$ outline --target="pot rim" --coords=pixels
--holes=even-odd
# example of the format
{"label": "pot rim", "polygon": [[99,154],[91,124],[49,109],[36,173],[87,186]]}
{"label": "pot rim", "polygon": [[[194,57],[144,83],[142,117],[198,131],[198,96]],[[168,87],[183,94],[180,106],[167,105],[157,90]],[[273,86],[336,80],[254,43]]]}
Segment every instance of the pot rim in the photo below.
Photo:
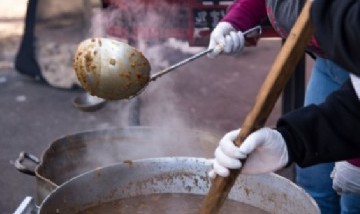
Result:
{"label": "pot rim", "polygon": [[63,145],[63,141],[70,138],[82,137],[88,135],[92,135],[96,136],[100,133],[111,133],[119,130],[127,132],[132,130],[137,131],[142,131],[151,130],[149,131],[157,130],[178,131],[190,133],[196,133],[203,134],[207,136],[219,140],[221,135],[215,134],[200,130],[187,128],[185,129],[167,128],[163,127],[145,126],[139,126],[119,127],[113,126],[113,127],[101,129],[91,129],[85,130],[78,132],[74,132],[69,134],[63,135],[54,139],[42,152],[40,158],[39,157],[40,163],[35,168],[34,172],[36,177],[48,183],[55,188],[59,186],[58,184],[43,175],[42,170],[46,170],[46,159],[51,156],[51,152],[56,150],[56,149]]}
{"label": "pot rim", "polygon": [[[208,181],[204,181],[207,186],[210,182],[206,172],[203,171],[204,167],[210,167],[212,163],[212,159],[192,157],[162,157],[160,158],[148,158],[135,160],[130,163],[128,162],[118,163],[92,170],[72,178],[65,182],[49,194],[43,201],[40,206],[40,211],[50,200],[50,206],[51,204],[52,197],[60,197],[55,194],[61,195],[61,197],[66,197],[61,194],[72,186],[78,184],[89,183],[84,181],[96,179],[97,180],[112,174],[111,172],[123,169],[141,167],[142,165],[147,166],[153,164],[159,164],[162,170],[170,173],[167,167],[180,166],[180,170],[190,166],[189,170],[201,178],[207,178]],[[298,208],[309,210],[315,213],[321,213],[314,199],[300,187],[288,179],[274,173],[265,173],[267,174],[253,175],[242,175],[241,182],[235,187],[235,183],[232,189],[236,192],[228,194],[230,199],[235,199],[240,202],[243,200],[240,198],[245,196],[237,196],[239,189],[239,185],[246,185],[246,182],[250,182],[253,188],[255,185],[260,188],[260,190],[265,191],[266,199],[270,201],[274,200],[275,201],[281,199],[279,202],[275,202],[275,210],[279,208],[276,204],[287,204],[285,203],[281,203],[284,199],[289,205],[286,206],[292,206],[291,204],[295,202],[302,201]],[[242,192],[246,192],[247,197],[259,197],[247,192],[246,188],[243,188]],[[270,189],[261,189],[265,186],[269,186],[266,182],[270,182],[275,185],[271,185]],[[296,194],[294,199],[291,195],[286,195],[287,193],[292,194]],[[278,191],[277,196],[273,195],[274,191]],[[149,176],[153,176],[157,173],[150,173]],[[277,189],[280,185],[284,187],[281,189]],[[138,181],[130,180],[135,183]],[[174,171],[178,171],[177,167]],[[243,183],[243,179],[245,179],[245,183]],[[272,183],[277,180],[279,182]],[[271,196],[271,199],[267,198]],[[184,175],[188,173],[187,171]]]}

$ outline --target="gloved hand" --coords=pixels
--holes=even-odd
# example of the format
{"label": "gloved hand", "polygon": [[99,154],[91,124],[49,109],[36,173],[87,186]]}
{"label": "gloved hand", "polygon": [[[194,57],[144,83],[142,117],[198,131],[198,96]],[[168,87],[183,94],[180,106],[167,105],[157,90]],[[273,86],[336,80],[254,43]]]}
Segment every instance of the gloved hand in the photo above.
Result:
{"label": "gloved hand", "polygon": [[350,74],[350,78],[355,91],[358,98],[360,101],[360,77],[353,74]]}
{"label": "gloved hand", "polygon": [[210,178],[214,178],[216,174],[225,177],[229,176],[229,169],[238,169],[242,167],[242,164],[239,159],[247,158],[242,170],[242,174],[260,174],[275,171],[285,166],[288,162],[288,150],[282,135],[276,130],[268,128],[262,128],[249,135],[241,145],[240,147],[235,146],[233,142],[239,134],[241,130],[235,130],[228,133],[221,139],[218,146],[215,151],[215,158],[213,164],[213,169],[208,173]]}
{"label": "gloved hand", "polygon": [[243,33],[240,31],[236,31],[236,30],[230,23],[226,22],[219,22],[212,32],[210,36],[210,40],[209,44],[208,49],[214,49],[213,51],[207,54],[208,57],[213,58],[214,58],[223,52],[229,54],[235,54],[240,53],[243,49],[245,45],[245,39]]}
{"label": "gloved hand", "polygon": [[331,174],[331,176],[333,179],[333,188],[337,193],[341,194],[346,193],[351,193],[360,194],[360,168],[355,166],[350,163],[346,161],[341,161],[343,162],[339,162],[335,163],[335,165],[334,169]]}

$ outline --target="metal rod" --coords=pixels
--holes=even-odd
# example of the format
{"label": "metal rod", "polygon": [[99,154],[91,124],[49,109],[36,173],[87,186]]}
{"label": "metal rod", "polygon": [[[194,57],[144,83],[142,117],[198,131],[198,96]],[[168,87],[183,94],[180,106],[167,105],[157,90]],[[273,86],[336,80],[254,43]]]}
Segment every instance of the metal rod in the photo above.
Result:
{"label": "metal rod", "polygon": [[[155,80],[159,77],[177,68],[202,56],[214,50],[212,49],[208,49],[201,52],[183,60],[161,71],[154,74],[150,77],[150,81],[154,81]],[[249,34],[254,32],[259,31],[259,34],[261,34],[261,26],[257,26],[248,30],[243,33],[244,35],[245,36]]]}

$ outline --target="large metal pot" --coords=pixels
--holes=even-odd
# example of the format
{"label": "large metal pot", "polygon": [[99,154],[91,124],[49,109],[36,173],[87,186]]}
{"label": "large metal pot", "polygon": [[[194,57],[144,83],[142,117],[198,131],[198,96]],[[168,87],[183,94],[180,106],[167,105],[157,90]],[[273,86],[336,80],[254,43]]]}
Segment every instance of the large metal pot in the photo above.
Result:
{"label": "large metal pot", "polygon": [[[45,199],[39,208],[39,214],[60,213],[73,214],[81,211],[89,207],[120,199],[155,193],[188,193],[200,195],[206,195],[211,183],[206,174],[210,167],[211,162],[207,159],[199,158],[180,157],[172,158],[167,158],[155,158],[139,160],[129,163],[117,164],[93,170],[71,179],[60,186]],[[229,195],[230,199],[260,208],[270,213],[282,214],[301,213],[311,214],[320,213],[319,209],[313,199],[303,190],[287,179],[272,173],[271,174],[253,175],[240,175],[233,186]]]}
{"label": "large metal pot", "polygon": [[[144,127],[129,127],[125,128],[117,128],[82,132],[66,136],[58,139],[51,143],[42,155],[41,160],[33,155],[22,152],[15,165],[18,170],[24,173],[36,176],[37,193],[36,198],[37,205],[53,190],[66,181],[76,176],[93,169],[129,160],[158,157],[184,156],[193,157],[212,157],[219,138],[211,134],[204,132],[192,130],[178,130],[162,128]],[[33,171],[23,164],[24,161],[29,159],[38,164]]]}

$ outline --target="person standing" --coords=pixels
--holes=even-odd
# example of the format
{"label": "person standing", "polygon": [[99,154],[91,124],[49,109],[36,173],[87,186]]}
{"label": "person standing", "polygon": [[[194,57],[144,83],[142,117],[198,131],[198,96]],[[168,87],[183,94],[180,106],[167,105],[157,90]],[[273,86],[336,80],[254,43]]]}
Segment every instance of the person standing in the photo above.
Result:
{"label": "person standing", "polygon": [[[210,37],[209,48],[216,48],[208,56],[212,59],[222,53],[233,55],[239,54],[244,48],[244,37],[242,32],[259,24],[267,17],[276,31],[282,38],[286,38],[297,18],[306,0],[291,0],[286,1],[276,0],[236,0],[230,7],[226,15],[218,24],[212,32]],[[333,181],[330,176],[334,168],[334,163],[323,163],[304,168],[296,166],[296,183],[306,190],[317,202],[322,212],[327,214],[348,213],[360,213],[360,196],[349,193],[339,196],[333,188]],[[330,58],[327,52],[320,48],[318,40],[313,36],[306,50],[316,56],[309,81],[306,90],[304,106],[322,103],[332,93],[340,88],[349,78],[349,72],[346,67],[337,65],[339,64]],[[334,171],[342,171],[342,168],[360,167],[360,159],[353,159],[346,162],[342,162],[336,165],[341,169]],[[223,50],[215,47],[223,46]]]}

